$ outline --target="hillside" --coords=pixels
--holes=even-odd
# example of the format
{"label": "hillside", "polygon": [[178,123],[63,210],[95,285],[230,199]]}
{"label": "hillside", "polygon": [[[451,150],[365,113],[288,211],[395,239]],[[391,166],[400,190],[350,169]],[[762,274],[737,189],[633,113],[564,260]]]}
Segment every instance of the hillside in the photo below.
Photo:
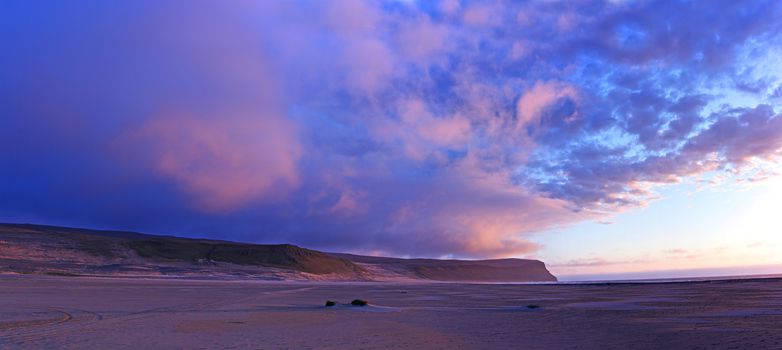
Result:
{"label": "hillside", "polygon": [[24,224],[0,224],[0,273],[29,273],[67,275],[119,276],[154,276],[177,277],[270,279],[277,280],[422,280],[445,281],[502,282],[557,281],[541,261],[520,259],[466,260],[404,259],[321,252],[288,244],[269,245],[151,235],[121,231],[105,231]]}
{"label": "hillside", "polygon": [[382,276],[398,275],[416,279],[443,281],[501,282],[537,281],[541,282],[558,280],[546,268],[544,263],[538,260],[522,259],[462,260],[424,259],[406,259],[383,257],[375,257],[344,254],[331,254],[334,256],[343,258],[353,261],[368,270],[375,271],[375,275]]}

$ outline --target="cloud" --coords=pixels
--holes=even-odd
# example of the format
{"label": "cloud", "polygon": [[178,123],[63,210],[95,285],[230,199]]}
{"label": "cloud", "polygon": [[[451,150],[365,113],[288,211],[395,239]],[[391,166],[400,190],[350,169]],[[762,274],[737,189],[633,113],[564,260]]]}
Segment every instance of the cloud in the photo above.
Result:
{"label": "cloud", "polygon": [[447,26],[440,24],[434,24],[427,15],[422,15],[421,17],[406,24],[404,29],[400,30],[397,36],[398,43],[401,54],[414,61],[421,62],[427,62],[433,58],[438,58],[439,54],[445,51],[450,45],[450,32]]}
{"label": "cloud", "polygon": [[249,117],[222,116],[217,118],[169,117],[164,116],[153,118],[138,129],[121,136],[113,145],[117,151],[133,158],[140,158],[141,165],[156,171],[180,184],[191,195],[198,207],[208,211],[223,211],[230,210],[254,200],[267,199],[278,199],[297,186],[299,177],[297,166],[301,151],[296,141],[293,126],[284,119],[257,116]]}
{"label": "cloud", "polygon": [[470,121],[466,118],[459,116],[435,117],[424,102],[418,99],[399,101],[398,120],[386,120],[378,123],[374,127],[373,133],[377,139],[398,147],[410,158],[418,161],[433,160],[448,162],[449,152],[456,151],[463,151],[467,148],[471,133]]}
{"label": "cloud", "polygon": [[685,259],[690,260],[699,258],[703,256],[702,254],[690,251],[685,249],[679,248],[674,248],[672,249],[668,249],[664,250],[664,254],[665,253],[669,259]]}
{"label": "cloud", "polygon": [[502,1],[376,2],[355,0],[331,2],[256,2],[175,4],[144,0],[121,6],[108,3],[74,4],[53,15],[47,7],[26,4],[4,8],[0,36],[7,54],[0,57],[0,116],[0,147],[0,219],[29,218],[43,222],[268,242],[292,242],[320,248],[421,256],[519,256],[538,250],[534,234],[586,220],[604,220],[610,213],[641,205],[656,196],[655,187],[716,171],[729,178],[758,173],[756,164],[778,162],[782,143],[779,101],[782,72],[774,69],[777,56],[771,48],[780,46],[779,2],[758,0],[672,3],[603,1],[510,3]]}
{"label": "cloud", "polygon": [[[525,126],[526,124],[539,121],[543,117],[543,113],[555,103],[565,99],[570,99],[567,101],[574,101],[578,99],[578,95],[574,88],[568,84],[555,82],[541,82],[539,81],[528,91],[523,94],[519,100],[517,106],[517,122],[519,126]],[[560,114],[558,117],[564,117],[565,121],[571,121],[577,116],[565,114],[564,116]]]}
{"label": "cloud", "polygon": [[746,245],[746,248],[756,249],[761,248],[772,248],[777,246],[777,244],[761,241],[757,241]]}
{"label": "cloud", "polygon": [[563,263],[557,264],[550,264],[550,266],[555,267],[570,267],[574,268],[589,267],[593,267],[610,266],[617,265],[640,264],[649,262],[649,260],[642,259],[628,260],[609,260],[598,258],[590,257],[592,258],[585,258],[573,259]]}
{"label": "cloud", "polygon": [[495,12],[498,8],[487,5],[481,5],[480,4],[471,6],[464,11],[463,18],[464,23],[470,26],[487,26],[492,25],[497,18]]}

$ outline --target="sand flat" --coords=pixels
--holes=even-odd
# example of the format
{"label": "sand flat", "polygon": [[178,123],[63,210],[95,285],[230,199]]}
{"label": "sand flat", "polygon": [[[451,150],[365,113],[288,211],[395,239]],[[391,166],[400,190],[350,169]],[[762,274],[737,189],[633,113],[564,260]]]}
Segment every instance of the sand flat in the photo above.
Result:
{"label": "sand flat", "polygon": [[[658,349],[782,349],[782,283],[781,279],[650,284],[526,285],[423,283],[351,283],[215,281],[0,275],[0,348],[139,349],[211,348],[254,349]],[[331,309],[322,306],[326,299],[347,303],[356,298],[368,299],[373,305],[365,308],[342,305]],[[537,309],[527,309],[528,304],[540,305]]]}

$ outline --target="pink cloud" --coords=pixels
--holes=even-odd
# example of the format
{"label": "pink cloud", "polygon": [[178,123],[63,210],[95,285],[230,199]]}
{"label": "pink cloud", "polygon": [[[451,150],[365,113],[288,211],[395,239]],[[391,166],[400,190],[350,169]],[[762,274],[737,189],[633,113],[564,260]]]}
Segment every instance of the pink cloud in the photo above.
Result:
{"label": "pink cloud", "polygon": [[689,260],[696,259],[702,256],[702,254],[684,249],[680,248],[675,248],[673,249],[668,249],[664,251],[668,259],[682,259]]}
{"label": "pink cloud", "polygon": [[325,9],[325,20],[327,25],[331,28],[343,34],[351,35],[372,32],[377,25],[381,17],[380,13],[374,8],[370,2],[358,0],[342,0],[338,1],[328,2]]}
{"label": "pink cloud", "polygon": [[532,122],[538,121],[545,109],[560,99],[567,97],[577,101],[578,93],[576,88],[566,83],[554,81],[538,81],[532,88],[524,93],[518,101],[517,106],[517,126],[520,127]]}
{"label": "pink cloud", "polygon": [[367,193],[363,191],[357,191],[349,189],[342,192],[339,196],[338,201],[327,210],[329,211],[327,212],[349,217],[364,214],[368,209],[368,205],[366,199]]}
{"label": "pink cloud", "polygon": [[394,53],[390,50],[386,44],[379,40],[372,38],[362,38],[354,41],[343,51],[342,64],[346,70],[348,87],[357,95],[361,96],[374,94],[389,84],[395,66]]}
{"label": "pink cloud", "polygon": [[465,9],[463,16],[463,21],[467,24],[473,26],[488,26],[492,25],[497,18],[495,15],[495,8],[485,5],[476,5]]}
{"label": "pink cloud", "polygon": [[557,27],[560,32],[565,33],[571,31],[578,23],[580,19],[578,15],[572,12],[569,12],[562,14],[558,17],[557,22]]}
{"label": "pink cloud", "polygon": [[461,7],[459,0],[441,0],[439,4],[439,7],[441,11],[449,15],[452,15],[459,11]]}
{"label": "pink cloud", "polygon": [[520,40],[513,43],[511,50],[511,55],[510,55],[512,59],[519,59],[525,56],[531,51],[530,46],[532,44]]}
{"label": "pink cloud", "polygon": [[566,262],[562,263],[558,263],[550,264],[551,267],[570,267],[574,268],[591,267],[611,266],[616,265],[624,265],[641,264],[650,262],[652,260],[644,259],[622,260],[607,260],[602,258],[594,257],[587,258],[582,258],[572,259]]}
{"label": "pink cloud", "polygon": [[197,207],[210,212],[226,211],[256,200],[280,199],[292,188],[298,185],[297,162],[302,153],[295,137],[295,128],[290,122],[274,117],[242,117],[198,118],[187,116],[162,116],[149,121],[137,129],[123,135],[114,143],[114,147],[124,152],[134,152],[142,164],[173,180],[192,197]]}
{"label": "pink cloud", "polygon": [[454,165],[448,173],[443,173],[426,184],[424,192],[415,194],[412,201],[397,211],[388,213],[387,226],[384,233],[386,237],[404,236],[414,241],[408,243],[410,251],[426,251],[436,244],[439,249],[473,257],[511,257],[530,253],[538,249],[539,245],[529,239],[530,235],[553,226],[564,225],[591,217],[593,213],[571,211],[565,201],[540,197],[513,185],[507,172],[488,172],[482,169],[479,159],[469,155]]}
{"label": "pink cloud", "polygon": [[522,9],[517,12],[516,18],[516,22],[520,25],[525,26],[529,25],[533,23],[534,14],[528,9]]}
{"label": "pink cloud", "polygon": [[343,79],[353,94],[357,96],[371,96],[388,84],[394,70],[396,62],[395,54],[387,44],[376,32],[376,28],[382,24],[385,19],[370,2],[355,0],[329,2],[325,3],[323,23],[325,27],[336,32],[340,37],[340,50],[341,54],[336,64],[345,75],[337,79]]}
{"label": "pink cloud", "polygon": [[423,160],[430,156],[436,156],[446,148],[451,147],[461,148],[467,143],[471,135],[471,128],[469,120],[458,115],[443,117],[435,117],[423,101],[416,99],[410,99],[399,102],[398,111],[400,120],[382,120],[375,125],[373,132],[382,140],[400,145],[408,157],[417,160]]}
{"label": "pink cloud", "polygon": [[419,63],[425,63],[433,57],[443,52],[449,46],[449,29],[445,25],[432,23],[428,17],[423,16],[418,19],[406,24],[397,37],[399,43],[399,47],[405,56]]}

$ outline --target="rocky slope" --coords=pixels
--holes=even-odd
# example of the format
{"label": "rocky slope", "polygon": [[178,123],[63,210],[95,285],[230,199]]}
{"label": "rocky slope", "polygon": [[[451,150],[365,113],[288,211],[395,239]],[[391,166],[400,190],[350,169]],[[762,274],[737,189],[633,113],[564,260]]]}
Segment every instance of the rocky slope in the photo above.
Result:
{"label": "rocky slope", "polygon": [[520,259],[468,260],[404,259],[320,252],[288,244],[267,245],[150,235],[120,231],[104,231],[24,224],[0,224],[0,273],[37,273],[63,275],[136,276],[269,279],[282,280],[412,280],[502,282],[557,281],[541,261]]}
{"label": "rocky slope", "polygon": [[362,256],[346,254],[331,254],[334,256],[344,258],[358,264],[367,270],[371,271],[379,278],[387,278],[392,276],[441,281],[503,282],[550,282],[558,280],[546,268],[544,263],[538,260],[509,258],[509,259],[474,260],[411,259]]}

